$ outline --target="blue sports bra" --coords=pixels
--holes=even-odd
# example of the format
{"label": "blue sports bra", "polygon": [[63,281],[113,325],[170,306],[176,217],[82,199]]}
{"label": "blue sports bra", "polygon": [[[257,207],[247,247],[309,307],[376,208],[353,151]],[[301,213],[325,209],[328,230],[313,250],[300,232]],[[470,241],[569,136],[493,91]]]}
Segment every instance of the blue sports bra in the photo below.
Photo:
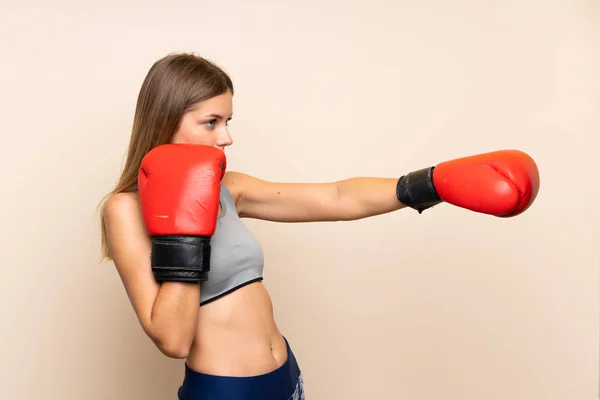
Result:
{"label": "blue sports bra", "polygon": [[227,187],[221,183],[220,199],[221,211],[218,217],[215,232],[211,239],[211,248],[210,269],[207,280],[200,283],[200,306],[204,305],[248,284],[262,280],[264,261],[262,248],[258,240],[246,227],[238,215],[235,204]]}

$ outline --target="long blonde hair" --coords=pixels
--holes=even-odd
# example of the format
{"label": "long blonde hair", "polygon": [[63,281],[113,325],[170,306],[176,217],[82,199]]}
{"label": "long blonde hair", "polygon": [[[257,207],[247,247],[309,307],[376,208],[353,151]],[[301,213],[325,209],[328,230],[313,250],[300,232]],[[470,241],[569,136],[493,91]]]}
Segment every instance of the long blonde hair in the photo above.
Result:
{"label": "long blonde hair", "polygon": [[137,190],[137,175],[143,158],[153,147],[170,142],[179,125],[184,114],[198,103],[229,91],[233,94],[233,84],[226,72],[209,60],[192,53],[179,53],[168,55],[156,61],[149,70],[140,90],[137,101],[126,161],[118,182],[112,191],[103,198],[99,205],[101,229],[101,259],[111,259],[103,216],[103,204],[113,194]]}

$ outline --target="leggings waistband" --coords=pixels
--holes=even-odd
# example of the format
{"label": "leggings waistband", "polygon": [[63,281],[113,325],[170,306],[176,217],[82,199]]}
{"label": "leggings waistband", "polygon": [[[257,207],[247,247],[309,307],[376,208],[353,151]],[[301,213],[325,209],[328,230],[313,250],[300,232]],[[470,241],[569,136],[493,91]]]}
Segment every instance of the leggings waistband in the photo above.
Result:
{"label": "leggings waistband", "polygon": [[301,373],[297,362],[288,342],[284,337],[287,349],[287,359],[285,363],[275,370],[261,375],[245,377],[235,377],[211,375],[194,371],[185,363],[185,375],[183,383],[178,392],[179,400],[282,400],[289,400],[298,389],[297,385],[301,385]]}

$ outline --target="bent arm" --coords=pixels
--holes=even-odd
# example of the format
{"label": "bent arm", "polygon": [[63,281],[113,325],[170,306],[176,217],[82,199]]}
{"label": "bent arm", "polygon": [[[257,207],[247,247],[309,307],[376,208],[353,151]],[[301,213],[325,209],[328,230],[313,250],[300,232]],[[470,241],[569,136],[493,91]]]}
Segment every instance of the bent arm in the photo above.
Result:
{"label": "bent arm", "polygon": [[160,285],[154,278],[150,264],[151,242],[145,229],[136,196],[132,194],[117,194],[107,201],[103,209],[103,219],[107,233],[107,239],[112,259],[123,283],[129,299],[143,329],[163,354],[173,358],[185,358],[191,346],[197,325],[200,297],[200,286],[196,283],[166,282]]}
{"label": "bent arm", "polygon": [[173,358],[186,358],[194,338],[195,331],[197,326],[200,291],[199,284],[174,282],[165,282],[159,286],[151,312],[145,323],[141,322],[146,332],[163,354]]}

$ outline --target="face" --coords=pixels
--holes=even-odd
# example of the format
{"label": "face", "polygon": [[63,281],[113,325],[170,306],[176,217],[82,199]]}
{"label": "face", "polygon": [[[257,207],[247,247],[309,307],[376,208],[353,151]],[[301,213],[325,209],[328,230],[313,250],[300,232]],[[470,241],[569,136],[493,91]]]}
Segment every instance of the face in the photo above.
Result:
{"label": "face", "polygon": [[232,117],[232,94],[228,91],[227,93],[214,97],[199,103],[191,110],[184,114],[179,128],[173,137],[172,143],[181,143],[198,144],[216,147],[222,150],[234,143],[228,131],[228,124]]}

